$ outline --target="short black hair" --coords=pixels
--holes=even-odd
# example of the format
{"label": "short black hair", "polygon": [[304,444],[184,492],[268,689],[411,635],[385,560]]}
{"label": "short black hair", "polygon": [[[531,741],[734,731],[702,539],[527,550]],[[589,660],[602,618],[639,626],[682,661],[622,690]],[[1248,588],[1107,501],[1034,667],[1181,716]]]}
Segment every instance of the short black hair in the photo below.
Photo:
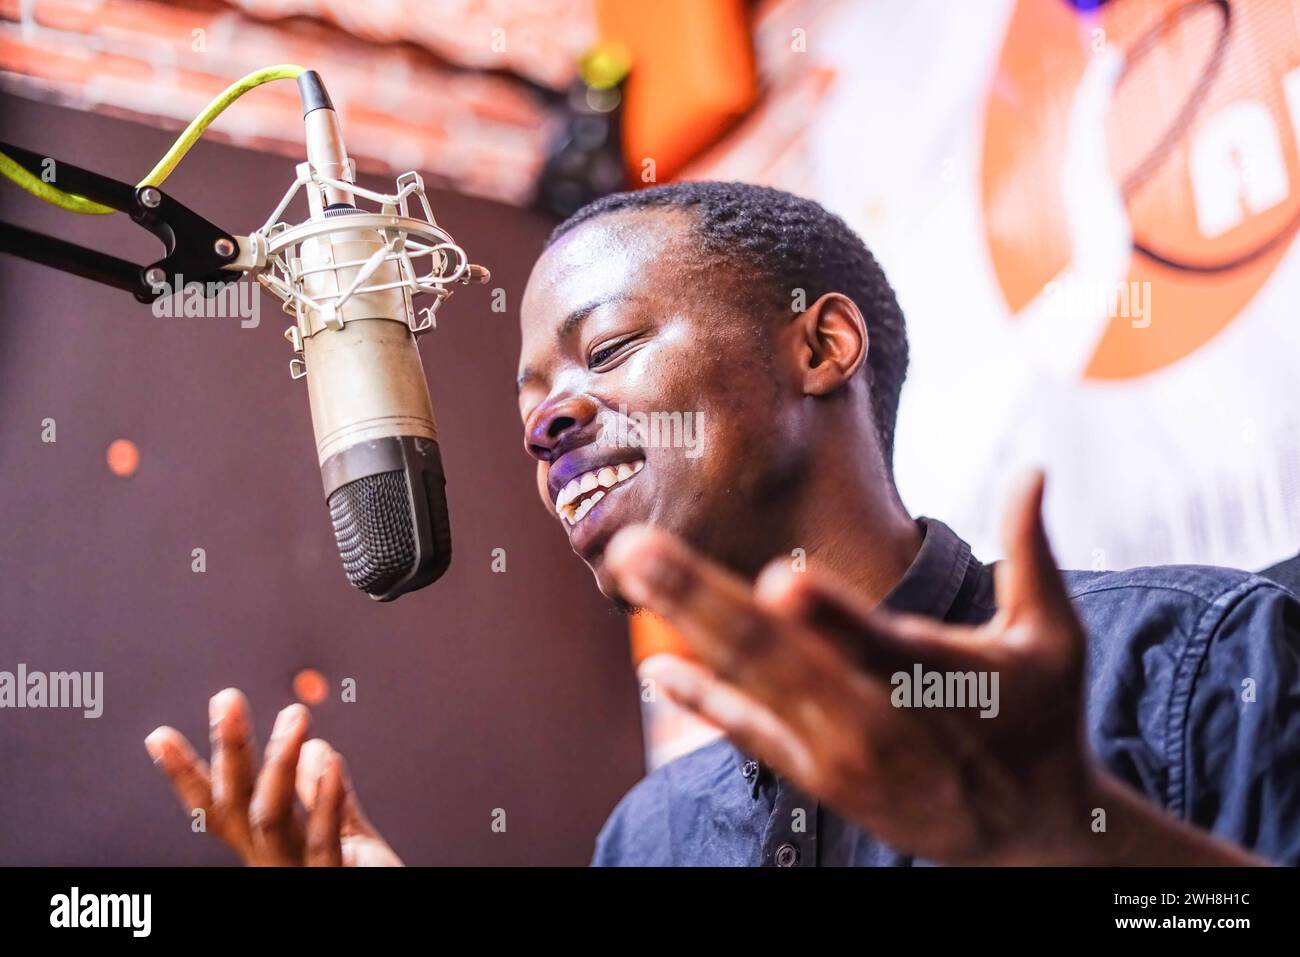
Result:
{"label": "short black hair", "polygon": [[585,206],[556,227],[547,241],[547,247],[580,225],[602,215],[627,210],[678,208],[694,212],[694,232],[706,251],[746,275],[744,287],[760,291],[762,305],[789,312],[796,290],[803,290],[805,303],[809,305],[828,292],[840,292],[855,302],[866,320],[870,342],[866,366],[875,423],[886,464],[892,464],[895,426],[900,395],[908,364],[908,347],[903,313],[883,271],[860,237],[844,221],[815,202],[772,188],[737,182],[690,181],[607,195]]}

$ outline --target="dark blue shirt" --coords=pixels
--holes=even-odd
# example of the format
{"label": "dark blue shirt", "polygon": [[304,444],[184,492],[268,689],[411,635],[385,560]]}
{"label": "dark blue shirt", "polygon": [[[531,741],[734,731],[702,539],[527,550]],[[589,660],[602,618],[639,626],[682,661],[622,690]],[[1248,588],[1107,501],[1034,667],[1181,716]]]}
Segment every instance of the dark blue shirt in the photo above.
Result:
{"label": "dark blue shirt", "polygon": [[[1095,754],[1109,770],[1178,817],[1277,862],[1300,864],[1300,600],[1276,583],[1246,572],[1199,566],[1163,566],[1115,572],[1064,572],[1067,588],[1088,635],[1086,731]],[[636,785],[618,805],[598,836],[594,865],[909,866],[928,864],[891,849],[777,778],[722,739],[665,765]],[[890,608],[962,623],[984,623],[995,611],[992,567],[975,560],[968,545],[940,522],[922,519],[925,537],[914,563],[884,603]]]}

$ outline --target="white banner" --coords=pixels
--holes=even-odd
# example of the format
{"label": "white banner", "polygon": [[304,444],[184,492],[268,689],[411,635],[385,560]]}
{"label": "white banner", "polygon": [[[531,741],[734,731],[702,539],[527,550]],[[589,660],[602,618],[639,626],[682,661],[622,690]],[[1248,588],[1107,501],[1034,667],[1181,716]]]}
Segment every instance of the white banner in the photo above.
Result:
{"label": "white banner", "polygon": [[1047,516],[1058,558],[1065,567],[1115,568],[1147,563],[1198,562],[1257,568],[1300,550],[1300,260],[1293,244],[1300,205],[1300,0],[1112,0],[1084,13],[1065,0],[787,2],[764,5],[756,34],[765,94],[761,107],[686,176],[761,182],[815,198],[861,233],[886,270],[908,318],[913,357],[898,425],[896,473],[910,510],[948,520],[988,560],[998,556],[1002,498],[1019,469],[1041,463],[1049,473]]}

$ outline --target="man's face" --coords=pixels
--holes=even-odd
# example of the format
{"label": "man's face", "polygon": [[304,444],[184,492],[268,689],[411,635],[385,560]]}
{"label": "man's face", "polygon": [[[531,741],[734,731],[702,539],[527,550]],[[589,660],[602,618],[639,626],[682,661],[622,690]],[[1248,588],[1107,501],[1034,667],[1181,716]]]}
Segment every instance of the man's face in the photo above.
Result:
{"label": "man's face", "polygon": [[546,507],[561,523],[575,552],[590,565],[604,594],[617,597],[602,565],[604,548],[619,527],[646,521],[671,531],[713,557],[739,567],[771,557],[761,552],[772,505],[787,486],[802,456],[788,437],[788,389],[780,385],[780,360],[765,359],[761,337],[770,335],[770,321],[745,314],[725,284],[736,280],[709,270],[691,234],[689,214],[675,210],[633,210],[606,214],[576,228],[545,252],[533,270],[523,298],[519,401],[527,449],[537,460],[538,489]]}

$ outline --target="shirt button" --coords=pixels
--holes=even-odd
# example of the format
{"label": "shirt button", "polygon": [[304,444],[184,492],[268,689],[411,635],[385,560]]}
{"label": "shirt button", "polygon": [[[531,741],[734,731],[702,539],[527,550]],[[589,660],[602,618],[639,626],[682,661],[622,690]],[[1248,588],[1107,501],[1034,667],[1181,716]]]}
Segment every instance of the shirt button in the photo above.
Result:
{"label": "shirt button", "polygon": [[800,855],[798,847],[790,843],[784,843],[776,850],[775,860],[776,866],[784,868],[793,867],[798,864]]}

